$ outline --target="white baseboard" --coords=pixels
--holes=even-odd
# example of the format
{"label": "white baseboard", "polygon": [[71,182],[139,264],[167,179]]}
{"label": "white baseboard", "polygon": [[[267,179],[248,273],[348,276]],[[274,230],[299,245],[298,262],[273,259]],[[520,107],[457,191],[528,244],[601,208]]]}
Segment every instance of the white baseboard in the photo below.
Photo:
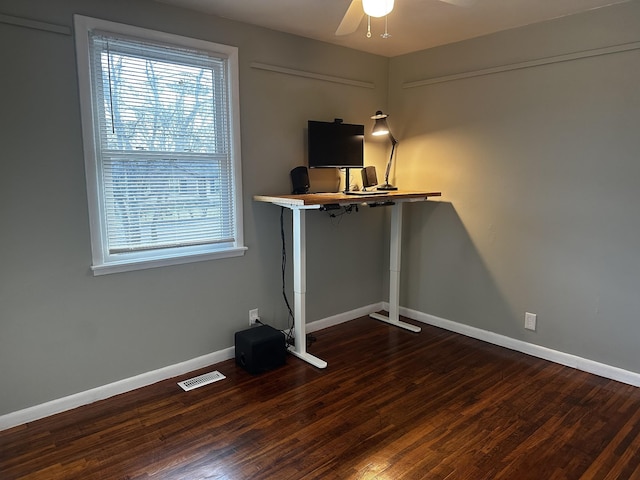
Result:
{"label": "white baseboard", "polygon": [[[401,307],[400,314],[408,318],[496,345],[520,352],[566,366],[631,385],[640,387],[640,373],[630,371],[541,346],[508,337],[467,325],[448,320],[432,315]],[[384,308],[388,308],[387,303]]]}
{"label": "white baseboard", "polygon": [[310,333],[319,330],[340,324],[360,317],[368,315],[371,313],[376,312],[385,308],[383,302],[378,302],[380,303],[373,304],[329,317],[306,324],[306,332]]}
{"label": "white baseboard", "polygon": [[[233,358],[235,354],[234,346],[225,349],[109,384],[4,415],[0,416],[0,431],[40,419],[146,386],[221,362]],[[600,376],[635,386],[640,387],[640,374],[519,340],[403,307],[400,307],[400,314],[408,318],[496,345],[507,348]],[[312,322],[307,324],[306,329],[309,333],[340,324],[383,309],[388,310],[388,303],[380,302]]]}
{"label": "white baseboard", "polygon": [[234,357],[235,353],[234,346],[208,354],[183,362],[158,369],[105,385],[11,413],[0,416],[0,431],[40,419],[130,391],[164,380],[184,374]]}
{"label": "white baseboard", "polygon": [[[198,357],[184,362],[155,370],[92,389],[0,416],[0,431],[40,419],[75,408],[143,387],[224,361],[233,358],[235,354],[234,346],[225,349]],[[349,321],[382,309],[384,304],[381,302],[316,321],[307,324],[306,329],[308,333]]]}

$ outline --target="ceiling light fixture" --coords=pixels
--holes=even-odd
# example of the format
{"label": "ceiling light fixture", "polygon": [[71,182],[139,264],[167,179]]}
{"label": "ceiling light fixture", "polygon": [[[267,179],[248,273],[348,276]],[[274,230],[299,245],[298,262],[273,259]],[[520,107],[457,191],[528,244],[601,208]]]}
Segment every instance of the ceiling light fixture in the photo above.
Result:
{"label": "ceiling light fixture", "polygon": [[371,17],[382,17],[387,15],[393,10],[394,4],[394,0],[363,0],[363,7],[365,14]]}

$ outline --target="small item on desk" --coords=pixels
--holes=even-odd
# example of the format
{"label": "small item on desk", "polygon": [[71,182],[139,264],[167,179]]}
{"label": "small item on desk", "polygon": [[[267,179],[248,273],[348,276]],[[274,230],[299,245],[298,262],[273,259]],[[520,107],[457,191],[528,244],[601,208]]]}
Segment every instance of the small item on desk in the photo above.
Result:
{"label": "small item on desk", "polygon": [[368,187],[374,186],[378,184],[376,175],[375,166],[366,166],[361,171],[363,190],[348,191],[344,192],[345,194],[365,196],[370,195],[383,195],[389,192],[382,190],[367,190]]}
{"label": "small item on desk", "polygon": [[351,191],[343,192],[348,195],[365,196],[380,195],[384,195],[388,193],[387,191],[381,191],[361,190],[353,190],[355,191]]}
{"label": "small item on desk", "polygon": [[367,166],[361,170],[362,181],[363,189],[374,186],[378,184],[375,166]]}
{"label": "small item on desk", "polygon": [[307,167],[303,166],[298,166],[291,170],[290,174],[292,183],[292,194],[308,194],[310,185],[308,172]]}

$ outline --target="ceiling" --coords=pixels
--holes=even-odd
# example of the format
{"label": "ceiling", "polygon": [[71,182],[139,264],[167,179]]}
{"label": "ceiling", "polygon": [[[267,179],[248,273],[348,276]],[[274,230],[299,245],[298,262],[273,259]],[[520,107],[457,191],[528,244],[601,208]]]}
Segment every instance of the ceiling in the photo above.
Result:
{"label": "ceiling", "polygon": [[455,0],[469,6],[456,6],[440,0],[395,0],[395,8],[388,16],[388,30],[390,38],[380,38],[385,28],[384,19],[371,19],[372,38],[366,38],[367,21],[365,16],[354,34],[336,37],[335,32],[352,0],[155,0],[160,2],[180,6],[234,20],[294,34],[380,55],[391,57],[458,41],[619,3],[623,3],[631,0]]}

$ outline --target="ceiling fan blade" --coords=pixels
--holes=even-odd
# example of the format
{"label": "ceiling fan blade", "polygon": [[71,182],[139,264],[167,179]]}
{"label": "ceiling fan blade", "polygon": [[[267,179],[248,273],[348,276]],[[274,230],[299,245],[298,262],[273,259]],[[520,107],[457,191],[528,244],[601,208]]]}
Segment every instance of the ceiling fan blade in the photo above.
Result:
{"label": "ceiling fan blade", "polygon": [[362,0],[352,0],[342,20],[335,33],[335,35],[340,36],[347,35],[355,32],[360,24],[364,16],[364,12],[362,4]]}
{"label": "ceiling fan blade", "polygon": [[439,0],[442,2],[456,6],[463,7],[469,7],[476,3],[476,0]]}

